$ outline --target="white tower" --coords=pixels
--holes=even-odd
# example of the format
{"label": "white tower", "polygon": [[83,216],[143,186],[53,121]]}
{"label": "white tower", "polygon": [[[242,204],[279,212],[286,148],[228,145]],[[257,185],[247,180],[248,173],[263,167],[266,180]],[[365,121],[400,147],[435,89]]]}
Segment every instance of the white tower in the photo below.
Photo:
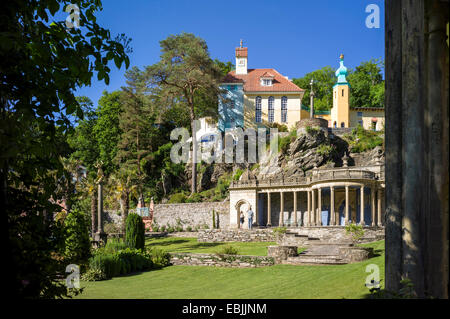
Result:
{"label": "white tower", "polygon": [[240,43],[240,47],[236,48],[236,75],[240,75],[247,74],[248,51],[247,47],[243,48],[243,42],[241,39]]}

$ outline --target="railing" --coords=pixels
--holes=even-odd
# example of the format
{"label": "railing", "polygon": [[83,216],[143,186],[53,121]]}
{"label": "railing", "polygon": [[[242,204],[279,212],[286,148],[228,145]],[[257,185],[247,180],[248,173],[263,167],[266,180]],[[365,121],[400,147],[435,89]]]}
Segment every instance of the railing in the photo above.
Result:
{"label": "railing", "polygon": [[315,182],[330,180],[347,179],[363,179],[376,180],[377,176],[374,172],[363,170],[351,170],[347,169],[341,170],[325,170],[327,171],[313,170],[313,171],[311,176],[301,177],[279,178],[265,178],[261,180],[232,181],[229,188],[263,187],[293,186],[306,185]]}

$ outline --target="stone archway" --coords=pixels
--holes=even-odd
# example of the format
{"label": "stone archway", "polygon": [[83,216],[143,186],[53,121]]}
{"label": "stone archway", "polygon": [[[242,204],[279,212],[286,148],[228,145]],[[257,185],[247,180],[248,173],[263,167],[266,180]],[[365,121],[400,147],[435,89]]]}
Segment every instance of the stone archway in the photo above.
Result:
{"label": "stone archway", "polygon": [[238,228],[240,228],[240,212],[242,211],[244,214],[244,221],[243,227],[245,227],[244,225],[247,225],[247,217],[245,212],[246,212],[251,205],[248,200],[244,199],[242,199],[238,201],[235,206],[237,222]]}

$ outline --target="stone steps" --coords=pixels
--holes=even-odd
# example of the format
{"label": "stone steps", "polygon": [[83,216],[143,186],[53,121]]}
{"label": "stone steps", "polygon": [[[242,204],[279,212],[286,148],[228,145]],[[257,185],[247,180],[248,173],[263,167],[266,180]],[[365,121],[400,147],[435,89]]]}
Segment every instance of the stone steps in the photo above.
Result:
{"label": "stone steps", "polygon": [[337,265],[346,264],[346,262],[342,261],[342,259],[337,256],[329,255],[298,255],[300,256],[293,257],[289,257],[281,263],[284,263],[282,264],[299,265]]}

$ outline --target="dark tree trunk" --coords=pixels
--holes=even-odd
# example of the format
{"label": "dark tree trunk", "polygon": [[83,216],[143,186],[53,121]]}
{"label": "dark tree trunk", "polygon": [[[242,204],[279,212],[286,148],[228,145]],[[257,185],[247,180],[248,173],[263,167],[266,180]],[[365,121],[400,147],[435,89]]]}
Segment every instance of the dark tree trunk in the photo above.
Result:
{"label": "dark tree trunk", "polygon": [[91,196],[91,228],[92,238],[94,238],[94,234],[96,233],[97,229],[96,230],[97,220],[97,204],[96,206],[97,200],[97,192],[95,191],[94,190]]}
{"label": "dark tree trunk", "polygon": [[190,115],[191,122],[192,136],[192,141],[193,145],[192,150],[192,177],[191,192],[192,194],[197,192],[197,154],[198,150],[197,149],[196,128],[194,124],[195,120],[194,111],[194,107],[195,106],[191,105],[190,110],[191,110]]}

